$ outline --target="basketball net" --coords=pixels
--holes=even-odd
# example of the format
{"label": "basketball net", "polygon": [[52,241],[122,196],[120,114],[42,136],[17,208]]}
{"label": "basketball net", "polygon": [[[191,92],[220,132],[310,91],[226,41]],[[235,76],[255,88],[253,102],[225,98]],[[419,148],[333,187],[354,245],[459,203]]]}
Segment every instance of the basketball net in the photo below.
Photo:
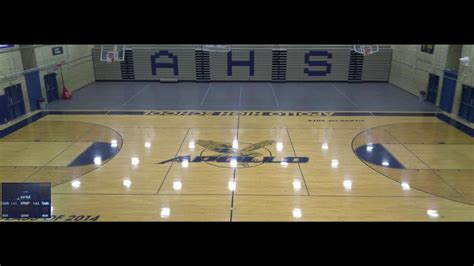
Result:
{"label": "basketball net", "polygon": [[63,75],[62,66],[64,65],[65,61],[60,61],[54,66],[54,70],[58,70],[59,69],[61,77],[63,93],[62,91],[62,98],[65,99],[71,99],[72,95],[65,85],[64,77]]}
{"label": "basketball net", "polygon": [[53,70],[55,71],[61,68],[65,63],[65,61],[63,60],[61,61],[60,61],[53,66]]}
{"label": "basketball net", "polygon": [[373,54],[379,51],[379,46],[377,45],[354,45],[352,50],[357,53],[361,54],[365,56]]}
{"label": "basketball net", "polygon": [[109,64],[113,63],[115,61],[117,52],[113,51],[109,51],[108,53],[107,51],[107,55],[106,62]]}
{"label": "basketball net", "polygon": [[232,46],[230,45],[203,45],[202,48],[203,51],[214,52],[228,52],[232,50]]}
{"label": "basketball net", "polygon": [[373,51],[372,47],[365,47],[364,50],[364,56],[371,54],[372,54],[372,49]]}

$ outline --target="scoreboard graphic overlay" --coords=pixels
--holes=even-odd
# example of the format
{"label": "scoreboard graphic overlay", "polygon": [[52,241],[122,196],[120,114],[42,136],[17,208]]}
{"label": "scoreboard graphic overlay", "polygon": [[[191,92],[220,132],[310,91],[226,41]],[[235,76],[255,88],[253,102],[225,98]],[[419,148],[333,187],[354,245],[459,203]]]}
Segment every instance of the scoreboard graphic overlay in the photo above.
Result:
{"label": "scoreboard graphic overlay", "polygon": [[2,191],[2,219],[15,218],[15,219],[22,218],[51,218],[51,183],[1,183]]}

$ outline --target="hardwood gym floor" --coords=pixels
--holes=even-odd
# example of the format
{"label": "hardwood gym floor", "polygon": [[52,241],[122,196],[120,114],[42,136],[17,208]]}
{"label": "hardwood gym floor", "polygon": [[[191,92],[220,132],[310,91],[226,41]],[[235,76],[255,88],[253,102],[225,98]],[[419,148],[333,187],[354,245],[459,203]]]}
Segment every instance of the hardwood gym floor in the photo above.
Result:
{"label": "hardwood gym floor", "polygon": [[437,113],[390,113],[282,111],[274,112],[252,111],[195,111],[91,112],[50,112],[50,113],[0,139],[0,182],[52,182],[53,221],[342,221],[474,221],[474,139],[467,133],[439,119]]}

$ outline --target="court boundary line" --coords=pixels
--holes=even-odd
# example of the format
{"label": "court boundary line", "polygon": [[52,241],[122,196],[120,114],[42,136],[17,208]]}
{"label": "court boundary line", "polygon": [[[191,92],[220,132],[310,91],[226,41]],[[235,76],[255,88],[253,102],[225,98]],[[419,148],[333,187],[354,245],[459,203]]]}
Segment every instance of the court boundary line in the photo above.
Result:
{"label": "court boundary line", "polygon": [[[191,116],[214,117],[242,116],[255,117],[317,117],[328,118],[326,117],[361,116],[375,117],[382,116],[391,116],[428,117],[435,117],[467,134],[473,134],[474,128],[462,123],[439,112],[415,111],[333,111],[311,110],[273,110],[269,111],[265,110],[240,110],[236,109],[222,110],[204,109],[206,110],[184,110],[180,109],[170,110],[158,110],[111,110],[107,111],[101,110],[44,110],[37,114],[42,114],[42,118],[48,115],[133,115],[156,116]],[[218,105],[207,105],[210,106],[220,106]]]}
{"label": "court boundary line", "polygon": [[[106,110],[102,109],[49,109],[45,110],[37,110],[32,113],[38,113],[42,112],[46,113],[51,112],[76,112],[74,111],[83,112],[121,112],[125,111],[130,112],[150,112],[155,111],[164,112],[168,111],[171,112],[175,112],[179,111],[184,112],[231,112],[234,110],[228,109],[205,109],[207,110],[199,109],[110,109]],[[239,110],[239,112],[323,112],[346,113],[366,113],[370,112],[379,113],[413,113],[420,114],[424,113],[429,114],[440,114],[445,112],[433,110],[420,111],[418,110],[411,111],[393,110],[380,110],[382,111],[374,110],[369,111],[365,110],[326,110],[304,110],[300,109],[290,110],[254,110],[251,109],[247,110]],[[167,105],[170,106],[177,106],[175,105]]]}
{"label": "court boundary line", "polygon": [[[254,128],[256,127],[248,128],[244,128],[241,130],[251,130],[270,129],[268,130],[283,129],[287,128],[290,129],[299,129],[318,130],[322,130],[327,129],[331,130],[352,129],[367,129],[370,127],[349,127],[345,128],[331,127],[324,128],[312,127],[285,127],[281,126],[282,127],[268,127]],[[185,130],[188,128],[186,127],[159,127],[147,126],[125,127],[120,127],[122,126],[116,128],[128,129],[129,128],[152,129],[180,129]],[[234,129],[234,127],[194,127],[190,129]],[[458,143],[459,145],[463,144],[465,143]],[[78,121],[70,121],[73,122],[80,122]],[[49,120],[52,121],[57,121],[55,120]]]}
{"label": "court boundary line", "polygon": [[335,88],[338,93],[339,93],[345,98],[353,105],[355,106],[353,107],[357,107],[360,108],[360,106],[358,105],[343,92],[338,88],[334,85],[330,85],[334,88]]}
{"label": "court boundary line", "polygon": [[242,85],[243,85],[241,82],[240,87],[239,102],[239,107],[241,107],[242,97]]}
{"label": "court boundary line", "polygon": [[203,106],[203,102],[204,103],[207,96],[209,92],[212,85],[212,83],[209,83],[208,89],[206,91],[205,95],[204,95],[202,100],[200,106]]}
{"label": "court boundary line", "polygon": [[[348,197],[371,198],[434,198],[451,201],[451,200],[443,198],[438,197],[434,195],[418,196],[390,195],[386,196],[376,195],[340,195],[318,194],[307,195],[303,194],[298,195],[282,194],[252,194],[244,193],[242,194],[236,193],[235,196],[254,197],[263,197],[267,196],[274,197],[311,197],[315,198],[320,197]],[[221,197],[227,196],[231,193],[226,194],[208,193],[210,194],[194,193],[184,193],[178,194],[162,193],[158,194],[154,193],[98,193],[76,193],[56,192],[52,192],[52,195],[79,195],[102,196],[223,196]],[[460,203],[459,201],[455,203]]]}
{"label": "court boundary line", "polygon": [[[87,123],[94,124],[101,126],[106,127],[111,129],[111,128],[101,124],[99,124],[87,122]],[[420,190],[421,191],[425,193],[431,194],[430,193]],[[438,197],[440,196],[436,195],[434,196]],[[467,203],[461,202],[459,202],[465,204]],[[44,116],[40,118],[38,119],[40,119],[44,117]],[[446,122],[442,120],[442,121],[446,123]],[[450,200],[452,199],[448,199],[446,200]],[[239,114],[238,114],[239,116],[241,115]],[[118,132],[117,133],[120,135]],[[399,183],[398,180],[397,182]],[[21,120],[20,122],[22,122]],[[77,178],[79,178],[78,176]],[[74,180],[73,178],[72,180]],[[391,112],[391,114],[392,114],[392,113]],[[23,121],[24,121],[24,120],[23,119]],[[75,122],[75,121],[74,120],[74,122]],[[370,129],[370,128],[369,127],[369,129]],[[188,128],[188,130],[189,130],[189,129]],[[114,130],[114,131],[115,131],[116,130]],[[363,132],[363,131],[362,130],[362,132]],[[378,173],[378,172],[377,171],[377,173]],[[76,179],[76,178],[75,177],[75,179]],[[112,129],[112,130],[113,130],[113,129]]]}
{"label": "court boundary line", "polygon": [[270,87],[272,90],[275,101],[277,105],[277,107],[280,107],[276,93],[272,85],[272,83],[267,83],[271,86]]}
{"label": "court boundary line", "polygon": [[[0,141],[0,143],[46,143],[44,142],[51,143],[70,143],[70,141],[59,141],[55,140],[47,141],[25,141],[17,140],[13,140],[11,141]],[[94,142],[86,141],[75,141],[75,143],[88,143],[88,142],[92,143]],[[75,121],[70,121],[73,122],[77,122]]]}
{"label": "court boundary line", "polygon": [[147,83],[149,84],[146,84],[137,92],[133,95],[120,106],[125,106],[136,97],[140,94],[151,85],[151,83]]}

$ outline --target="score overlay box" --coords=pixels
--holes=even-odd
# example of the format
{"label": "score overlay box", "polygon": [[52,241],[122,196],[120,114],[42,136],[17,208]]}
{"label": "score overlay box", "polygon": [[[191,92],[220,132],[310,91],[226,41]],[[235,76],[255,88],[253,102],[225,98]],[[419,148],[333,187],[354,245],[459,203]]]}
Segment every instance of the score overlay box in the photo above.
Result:
{"label": "score overlay box", "polygon": [[23,218],[51,218],[51,183],[1,183],[2,213],[2,219],[14,218],[16,219]]}

